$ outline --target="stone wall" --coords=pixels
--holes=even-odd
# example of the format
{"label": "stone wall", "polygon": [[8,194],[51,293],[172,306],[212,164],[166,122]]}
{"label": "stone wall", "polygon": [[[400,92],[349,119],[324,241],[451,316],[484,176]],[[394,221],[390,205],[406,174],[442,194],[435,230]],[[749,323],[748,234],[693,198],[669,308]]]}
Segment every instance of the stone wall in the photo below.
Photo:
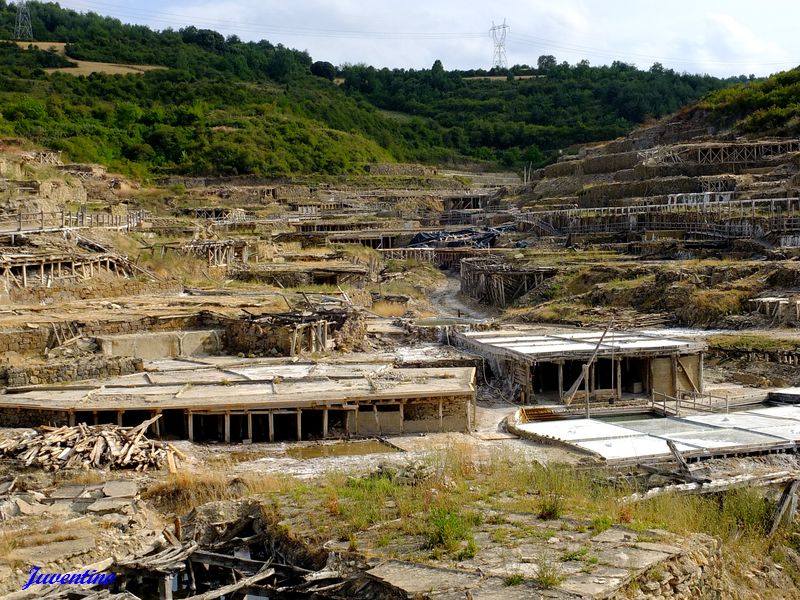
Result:
{"label": "stone wall", "polygon": [[372,175],[397,176],[429,176],[436,175],[437,171],[435,168],[419,164],[386,163],[367,164],[366,170]]}
{"label": "stone wall", "polygon": [[0,371],[0,377],[4,376],[6,385],[11,387],[70,382],[91,379],[121,376],[144,371],[143,360],[130,357],[91,356],[53,362],[43,365],[37,365],[22,367],[5,367],[4,372]]}
{"label": "stone wall", "polygon": [[218,325],[225,329],[227,336],[227,345],[230,350],[244,353],[281,355],[286,356],[290,355],[291,347],[291,328],[287,326],[264,326],[240,319],[217,319]]}
{"label": "stone wall", "polygon": [[[126,319],[120,317],[106,320],[81,321],[77,320],[70,322],[74,329],[79,329],[87,337],[155,331],[171,331],[201,329],[205,328],[206,319],[215,322],[202,313],[183,316],[154,317],[150,316]],[[47,323],[39,323],[32,327],[0,331],[0,353],[12,351],[17,352],[43,352],[47,348],[53,334],[52,326]]]}
{"label": "stone wall", "polygon": [[44,425],[53,426],[61,426],[69,424],[69,416],[67,411],[47,411],[30,409],[0,408],[0,422],[5,427],[40,427]]}
{"label": "stone wall", "polygon": [[720,541],[707,535],[698,534],[685,542],[682,547],[684,551],[650,568],[628,586],[628,593],[615,595],[615,598],[628,598],[634,600],[657,599],[666,600],[714,600],[732,597],[726,594]]}
{"label": "stone wall", "polygon": [[8,298],[12,303],[25,304],[46,304],[67,302],[88,299],[114,298],[122,296],[132,296],[150,293],[176,293],[182,291],[182,286],[173,282],[163,282],[141,281],[134,279],[119,278],[100,282],[92,280],[81,282],[77,285],[56,286],[49,288],[29,288],[23,289],[15,288],[9,289]]}

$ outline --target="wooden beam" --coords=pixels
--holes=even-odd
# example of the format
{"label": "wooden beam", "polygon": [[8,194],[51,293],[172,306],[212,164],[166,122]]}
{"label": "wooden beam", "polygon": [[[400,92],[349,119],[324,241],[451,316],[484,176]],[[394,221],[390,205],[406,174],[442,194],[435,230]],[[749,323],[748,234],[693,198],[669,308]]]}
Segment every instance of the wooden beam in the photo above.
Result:
{"label": "wooden beam", "polygon": [[297,440],[300,441],[302,440],[302,409],[298,408],[296,414]]}

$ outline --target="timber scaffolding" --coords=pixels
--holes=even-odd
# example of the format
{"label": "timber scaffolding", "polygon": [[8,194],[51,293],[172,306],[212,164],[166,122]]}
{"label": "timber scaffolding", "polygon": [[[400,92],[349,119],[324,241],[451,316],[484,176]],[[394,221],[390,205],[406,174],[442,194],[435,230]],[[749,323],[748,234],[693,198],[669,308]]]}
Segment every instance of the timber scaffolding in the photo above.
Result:
{"label": "timber scaffolding", "polygon": [[68,281],[86,280],[105,273],[120,277],[132,277],[135,271],[146,273],[120,256],[110,253],[76,255],[72,254],[18,254],[0,253],[0,268],[8,290],[14,285],[20,288],[39,287],[48,287]]}
{"label": "timber scaffolding", "polygon": [[291,287],[307,284],[328,284],[332,285],[349,284],[361,284],[370,274],[370,266],[346,261],[334,261],[311,261],[276,263],[260,263],[256,265],[235,265],[229,269],[229,275],[235,279],[246,281],[261,281],[282,287]]}
{"label": "timber scaffolding", "polygon": [[503,253],[508,251],[507,249],[462,247],[423,247],[419,248],[406,248],[380,249],[379,252],[384,260],[414,260],[430,263],[441,269],[451,269],[460,265],[462,259],[489,256]]}
{"label": "timber scaffolding", "polygon": [[73,212],[62,210],[58,211],[20,212],[0,216],[0,236],[14,236],[18,234],[42,232],[56,232],[70,229],[91,228],[100,228],[126,230],[134,228],[147,217],[147,211],[131,211],[124,215],[115,215],[108,213],[79,210]]}
{"label": "timber scaffolding", "polygon": [[[546,334],[533,329],[520,327],[498,331],[463,332],[450,335],[451,345],[483,357],[497,378],[505,379],[506,386],[521,404],[580,400],[587,403],[591,401],[617,401],[627,399],[649,401],[658,393],[676,398],[684,392],[703,393],[704,352],[708,349],[706,344],[693,340],[673,338],[635,331],[568,331]],[[582,380],[584,390],[576,388],[574,383]]]}
{"label": "timber scaffolding", "polygon": [[301,440],[356,435],[372,435],[471,430],[475,411],[475,367],[420,368],[399,368],[387,363],[317,363],[292,360],[241,363],[233,359],[219,359],[213,365],[188,361],[176,368],[171,360],[162,371],[157,363],[149,364],[148,372],[94,382],[85,382],[60,386],[38,386],[8,389],[0,398],[0,419],[15,413],[17,417],[36,415],[37,420],[60,424],[92,423],[133,424],[161,415],[149,428],[154,437],[170,436],[193,441],[253,442]]}
{"label": "timber scaffolding", "polygon": [[[193,255],[198,257],[205,258],[209,267],[222,267],[238,265],[247,265],[249,261],[249,252],[247,242],[243,240],[227,239],[229,240],[195,240],[184,244],[180,246],[180,250],[185,254]],[[162,245],[162,249],[166,247]]]}
{"label": "timber scaffolding", "polygon": [[575,208],[547,211],[533,211],[520,214],[515,217],[517,226],[523,230],[535,231],[542,237],[557,237],[572,234],[605,233],[642,233],[648,231],[684,231],[687,235],[717,239],[744,238],[762,239],[770,237],[777,238],[785,234],[800,232],[800,217],[796,216],[800,211],[800,198],[766,198],[762,199],[733,200],[703,204],[677,203],[589,208]]}
{"label": "timber scaffolding", "polygon": [[504,308],[518,298],[542,285],[542,283],[556,274],[557,270],[551,267],[524,266],[518,263],[508,263],[495,256],[483,256],[472,258],[464,258],[460,264],[460,270],[461,292],[483,303]]}
{"label": "timber scaffolding", "polygon": [[667,147],[661,147],[640,153],[640,157],[654,163],[669,164],[691,162],[702,165],[723,164],[747,164],[760,163],[782,155],[800,152],[800,140],[785,140],[783,141],[767,141],[736,143],[712,143],[679,145]]}

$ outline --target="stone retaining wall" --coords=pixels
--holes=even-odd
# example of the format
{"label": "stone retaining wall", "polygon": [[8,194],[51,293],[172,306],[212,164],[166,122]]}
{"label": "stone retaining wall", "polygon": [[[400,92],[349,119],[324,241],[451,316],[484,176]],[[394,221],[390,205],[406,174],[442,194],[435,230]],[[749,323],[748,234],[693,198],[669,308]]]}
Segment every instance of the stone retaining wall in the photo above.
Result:
{"label": "stone retaining wall", "polygon": [[617,594],[614,598],[628,598],[634,600],[715,600],[729,596],[725,594],[725,585],[720,541],[707,535],[698,534],[687,540],[684,553],[675,556],[652,567],[628,585],[626,594]]}
{"label": "stone retaining wall", "polygon": [[67,411],[48,411],[28,409],[4,408],[0,410],[0,421],[4,427],[40,427],[45,425],[50,426],[63,426],[69,424],[69,416]]}
{"label": "stone retaining wall", "polygon": [[96,281],[88,281],[78,285],[43,288],[11,289],[8,293],[8,298],[12,303],[25,304],[49,304],[88,299],[116,298],[122,296],[132,296],[145,294],[166,293],[177,293],[182,290],[182,286],[173,282],[154,282],[120,278],[104,281],[100,284]]}
{"label": "stone retaining wall", "polygon": [[5,378],[5,385],[12,387],[45,384],[60,383],[125,375],[144,371],[143,360],[130,357],[119,357],[95,356],[89,358],[83,357],[46,364],[26,367],[7,367],[0,375]]}

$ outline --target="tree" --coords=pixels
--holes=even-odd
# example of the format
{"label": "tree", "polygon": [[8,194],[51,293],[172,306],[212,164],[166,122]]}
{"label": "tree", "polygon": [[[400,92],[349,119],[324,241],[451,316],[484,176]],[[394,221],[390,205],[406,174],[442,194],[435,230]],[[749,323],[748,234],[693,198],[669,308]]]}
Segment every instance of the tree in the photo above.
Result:
{"label": "tree", "polygon": [[312,74],[318,77],[321,77],[333,81],[336,75],[336,68],[330,62],[324,61],[315,61],[310,68]]}
{"label": "tree", "polygon": [[537,64],[539,71],[545,71],[553,69],[557,66],[557,61],[555,56],[549,55],[543,55],[538,58]]}

